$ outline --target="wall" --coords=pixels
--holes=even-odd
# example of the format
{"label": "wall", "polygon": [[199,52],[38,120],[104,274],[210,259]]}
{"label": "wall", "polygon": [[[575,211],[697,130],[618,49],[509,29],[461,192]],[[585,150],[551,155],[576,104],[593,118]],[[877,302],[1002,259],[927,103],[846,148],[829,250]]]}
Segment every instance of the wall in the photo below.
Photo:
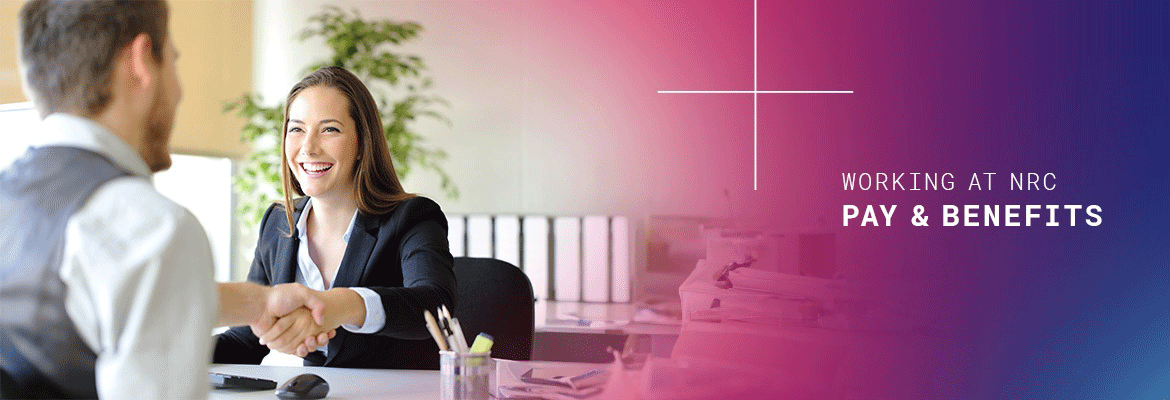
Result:
{"label": "wall", "polygon": [[[593,21],[593,29],[567,23],[577,10],[539,2],[509,1],[484,2],[472,1],[436,2],[305,1],[292,4],[274,0],[256,0],[256,88],[269,99],[283,98],[289,89],[305,72],[305,66],[323,56],[320,43],[301,43],[292,38],[303,29],[305,19],[327,3],[358,10],[367,18],[410,20],[421,23],[426,31],[405,49],[425,58],[435,79],[437,93],[452,102],[445,114],[452,120],[452,127],[426,121],[418,124],[429,142],[446,150],[451,158],[445,165],[463,192],[458,200],[440,199],[446,210],[457,212],[579,214],[682,214],[706,212],[714,206],[724,210],[722,187],[693,186],[693,196],[680,196],[668,185],[687,175],[710,182],[713,168],[702,164],[713,159],[700,154],[670,155],[661,149],[666,143],[655,138],[657,119],[644,103],[659,89],[630,67],[642,49],[620,48],[621,42],[594,45],[602,40],[590,34],[610,21]],[[439,197],[436,177],[424,173],[406,178],[407,189]],[[585,6],[585,12],[605,13]],[[710,204],[695,199],[715,199]]]}
{"label": "wall", "polygon": [[188,154],[237,157],[246,153],[247,147],[238,140],[243,121],[235,116],[221,113],[224,103],[250,91],[252,86],[251,75],[245,72],[252,70],[252,2],[243,0],[169,0],[172,18],[170,22],[174,41],[180,52],[178,71],[184,90],[184,98],[178,110],[172,141],[172,151]]}
{"label": "wall", "polygon": [[0,78],[0,104],[28,101],[22,92],[17,61],[17,48],[19,32],[18,15],[19,9],[23,2],[14,0],[2,0],[0,4],[0,39]]}

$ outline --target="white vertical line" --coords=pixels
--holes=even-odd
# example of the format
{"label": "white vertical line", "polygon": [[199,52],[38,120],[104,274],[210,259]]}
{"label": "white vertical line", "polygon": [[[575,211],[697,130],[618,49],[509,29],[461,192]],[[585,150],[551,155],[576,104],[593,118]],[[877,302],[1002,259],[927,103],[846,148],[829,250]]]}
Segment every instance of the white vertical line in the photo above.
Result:
{"label": "white vertical line", "polygon": [[753,0],[753,190],[758,190],[758,91],[758,0]]}

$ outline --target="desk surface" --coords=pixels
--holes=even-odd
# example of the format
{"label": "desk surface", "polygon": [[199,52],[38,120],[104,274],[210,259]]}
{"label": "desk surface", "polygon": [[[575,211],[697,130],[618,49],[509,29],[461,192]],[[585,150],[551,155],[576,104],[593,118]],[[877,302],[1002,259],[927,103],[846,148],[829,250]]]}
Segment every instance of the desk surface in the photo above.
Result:
{"label": "desk surface", "polygon": [[[325,367],[295,367],[227,364],[212,364],[209,371],[275,380],[279,386],[292,377],[305,373],[314,373],[325,379],[330,384],[330,390],[327,398],[352,400],[371,399],[433,400],[439,398],[439,371],[335,368]],[[254,391],[246,391],[211,389],[209,399],[277,399],[272,390]]]}

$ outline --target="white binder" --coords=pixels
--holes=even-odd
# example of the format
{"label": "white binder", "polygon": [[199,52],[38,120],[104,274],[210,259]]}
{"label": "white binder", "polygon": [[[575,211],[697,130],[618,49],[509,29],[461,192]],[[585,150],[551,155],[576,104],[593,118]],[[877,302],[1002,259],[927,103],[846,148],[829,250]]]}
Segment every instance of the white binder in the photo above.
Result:
{"label": "white binder", "polygon": [[461,257],[465,255],[465,239],[466,235],[465,228],[465,220],[463,216],[457,216],[447,215],[448,227],[448,238],[450,251],[453,257]]}
{"label": "white binder", "polygon": [[472,215],[467,218],[467,257],[492,258],[492,221],[491,216],[485,215]]}
{"label": "white binder", "polygon": [[541,216],[525,216],[522,221],[523,245],[522,267],[529,278],[533,287],[534,295],[539,299],[548,299],[550,278],[549,273],[549,237],[550,227],[548,218]]}
{"label": "white binder", "polygon": [[495,258],[509,263],[516,266],[520,266],[520,221],[518,216],[508,216],[496,216],[494,220],[494,243],[495,247],[494,256]]}
{"label": "white binder", "polygon": [[583,293],[582,300],[589,302],[609,302],[609,277],[610,273],[609,234],[609,218],[605,216],[586,216],[583,220]]}
{"label": "white binder", "polygon": [[611,221],[612,238],[611,243],[612,252],[611,273],[611,284],[610,301],[623,303],[630,301],[631,256],[630,251],[632,233],[628,218],[620,216],[614,216]]}
{"label": "white binder", "polygon": [[555,300],[568,301],[581,301],[581,219],[576,217],[557,217],[554,221],[554,255],[553,259]]}

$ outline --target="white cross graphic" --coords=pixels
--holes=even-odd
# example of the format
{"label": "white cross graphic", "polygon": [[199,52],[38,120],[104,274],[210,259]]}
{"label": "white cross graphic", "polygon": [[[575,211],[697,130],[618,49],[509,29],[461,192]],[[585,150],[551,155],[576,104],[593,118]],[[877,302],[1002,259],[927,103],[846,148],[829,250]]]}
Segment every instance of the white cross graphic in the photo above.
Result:
{"label": "white cross graphic", "polygon": [[659,90],[659,94],[745,94],[749,93],[753,95],[753,190],[758,190],[758,94],[853,94],[853,90],[781,90],[761,91],[758,87],[758,0],[753,0],[753,90]]}

